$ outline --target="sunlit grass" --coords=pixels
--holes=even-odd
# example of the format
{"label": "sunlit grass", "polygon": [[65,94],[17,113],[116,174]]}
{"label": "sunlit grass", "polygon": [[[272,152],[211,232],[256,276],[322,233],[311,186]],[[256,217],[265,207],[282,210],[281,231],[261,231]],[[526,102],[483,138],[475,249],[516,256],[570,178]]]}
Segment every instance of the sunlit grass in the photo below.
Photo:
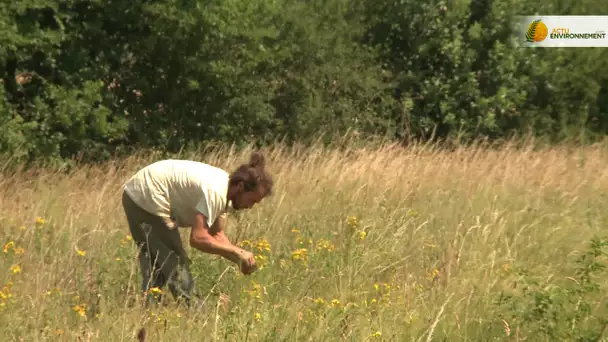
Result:
{"label": "sunlit grass", "polygon": [[[231,218],[227,233],[234,243],[255,252],[261,270],[246,277],[225,260],[187,248],[193,262],[192,271],[204,306],[189,310],[175,306],[167,289],[153,289],[149,295],[166,294],[166,306],[145,310],[140,307],[144,294],[139,293],[139,270],[120,203],[120,186],[132,173],[156,159],[155,155],[139,156],[94,167],[77,167],[68,174],[49,169],[7,174],[0,181],[0,209],[1,241],[0,266],[5,270],[0,277],[0,333],[7,340],[75,339],[112,341],[132,339],[143,326],[149,340],[357,340],[480,340],[505,339],[517,329],[497,304],[501,292],[518,293],[523,270],[545,280],[558,282],[575,275],[569,261],[585,249],[593,235],[605,233],[608,179],[607,159],[603,145],[573,152],[563,147],[541,149],[505,147],[489,149],[480,146],[457,148],[450,153],[431,146],[416,145],[405,148],[387,145],[338,151],[319,147],[292,149],[277,147],[265,151],[269,168],[276,180],[275,194],[257,207]],[[178,156],[206,162],[231,170],[247,158],[251,150],[218,149]],[[605,315],[599,300],[594,310]],[[603,286],[608,285],[605,278],[597,280]]]}

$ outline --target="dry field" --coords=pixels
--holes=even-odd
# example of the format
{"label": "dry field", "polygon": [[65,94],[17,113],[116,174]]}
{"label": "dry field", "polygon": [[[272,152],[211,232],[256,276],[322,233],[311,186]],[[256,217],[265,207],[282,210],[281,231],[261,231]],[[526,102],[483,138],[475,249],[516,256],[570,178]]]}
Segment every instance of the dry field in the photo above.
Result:
{"label": "dry field", "polygon": [[[227,234],[235,242],[255,252],[262,269],[250,276],[243,276],[228,262],[189,248],[197,289],[205,305],[189,310],[174,305],[169,294],[166,305],[148,310],[142,309],[137,263],[120,202],[121,183],[139,168],[159,158],[152,153],[93,167],[78,166],[68,173],[48,168],[0,174],[0,224],[2,228],[0,259],[0,333],[4,341],[133,341],[140,328],[145,327],[147,341],[364,341],[369,340],[402,341],[513,341],[600,340],[608,338],[606,295],[608,279],[604,273],[608,214],[608,149],[603,144],[582,149],[559,147],[536,149],[508,145],[491,149],[479,146],[457,148],[448,152],[423,144],[406,148],[388,145],[378,147],[344,149],[275,147],[265,150],[268,166],[276,181],[275,194],[253,209],[230,219]],[[224,147],[174,156],[207,162],[230,170],[248,159],[250,149],[236,152]]]}

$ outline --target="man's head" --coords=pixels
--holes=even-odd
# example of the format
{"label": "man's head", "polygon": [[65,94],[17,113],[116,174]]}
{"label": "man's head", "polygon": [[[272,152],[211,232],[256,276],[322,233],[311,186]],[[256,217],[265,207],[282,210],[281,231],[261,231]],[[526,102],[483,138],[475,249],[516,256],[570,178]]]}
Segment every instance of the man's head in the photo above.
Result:
{"label": "man's head", "polygon": [[265,171],[265,160],[262,154],[255,152],[251,155],[249,163],[240,165],[230,176],[228,194],[228,198],[232,203],[232,207],[236,210],[249,209],[266,197],[272,194],[273,181],[270,175]]}

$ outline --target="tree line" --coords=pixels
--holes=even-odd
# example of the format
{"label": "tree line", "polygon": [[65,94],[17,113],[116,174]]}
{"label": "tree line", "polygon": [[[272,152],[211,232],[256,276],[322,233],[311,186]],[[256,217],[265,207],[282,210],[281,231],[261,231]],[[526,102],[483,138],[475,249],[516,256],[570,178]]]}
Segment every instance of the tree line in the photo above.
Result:
{"label": "tree line", "polygon": [[278,139],[302,142],[316,137],[320,132],[339,134],[350,131],[363,136],[378,135],[391,139],[502,138],[517,134],[532,134],[552,141],[583,137],[591,141],[608,133],[608,49],[596,48],[517,48],[512,27],[513,15],[607,15],[608,4],[595,0],[564,0],[547,3],[512,0],[221,0],[103,0],[31,0],[0,3],[0,152],[16,162],[76,159],[99,162],[116,154],[146,148],[175,151],[211,141],[241,144],[253,140],[266,144]]}

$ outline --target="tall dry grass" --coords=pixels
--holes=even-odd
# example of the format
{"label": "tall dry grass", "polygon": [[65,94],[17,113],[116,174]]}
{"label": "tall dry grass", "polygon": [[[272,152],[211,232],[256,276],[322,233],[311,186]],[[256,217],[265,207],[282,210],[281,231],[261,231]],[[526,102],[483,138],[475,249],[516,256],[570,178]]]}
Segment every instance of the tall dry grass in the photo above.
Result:
{"label": "tall dry grass", "polygon": [[[241,276],[228,262],[188,248],[199,293],[205,301],[203,307],[189,310],[171,305],[146,311],[140,307],[139,273],[120,201],[121,184],[135,171],[159,158],[154,155],[141,155],[92,167],[80,166],[68,173],[50,169],[6,173],[0,181],[0,218],[4,251],[0,254],[1,280],[0,334],[7,340],[132,340],[141,327],[145,327],[149,341],[168,340],[368,340],[475,340],[539,338],[549,336],[541,328],[545,319],[525,297],[521,286],[529,277],[556,286],[575,276],[572,260],[585,250],[592,236],[605,233],[608,175],[606,147],[601,145],[579,149],[516,147],[508,144],[494,149],[481,146],[459,147],[449,151],[428,145],[363,147],[347,149],[329,149],[318,146],[294,148],[278,146],[264,150],[270,170],[276,179],[275,194],[257,207],[231,218],[227,234],[235,242],[255,251],[263,268],[250,277]],[[251,149],[218,148],[174,156],[207,162],[229,170],[248,159]],[[603,298],[590,300],[592,316],[606,315]],[[499,303],[500,296],[513,295],[521,305],[509,309]],[[555,318],[565,331],[573,331],[575,324]],[[594,323],[586,316],[585,327],[594,330]],[[600,287],[608,285],[606,277],[596,280]]]}

